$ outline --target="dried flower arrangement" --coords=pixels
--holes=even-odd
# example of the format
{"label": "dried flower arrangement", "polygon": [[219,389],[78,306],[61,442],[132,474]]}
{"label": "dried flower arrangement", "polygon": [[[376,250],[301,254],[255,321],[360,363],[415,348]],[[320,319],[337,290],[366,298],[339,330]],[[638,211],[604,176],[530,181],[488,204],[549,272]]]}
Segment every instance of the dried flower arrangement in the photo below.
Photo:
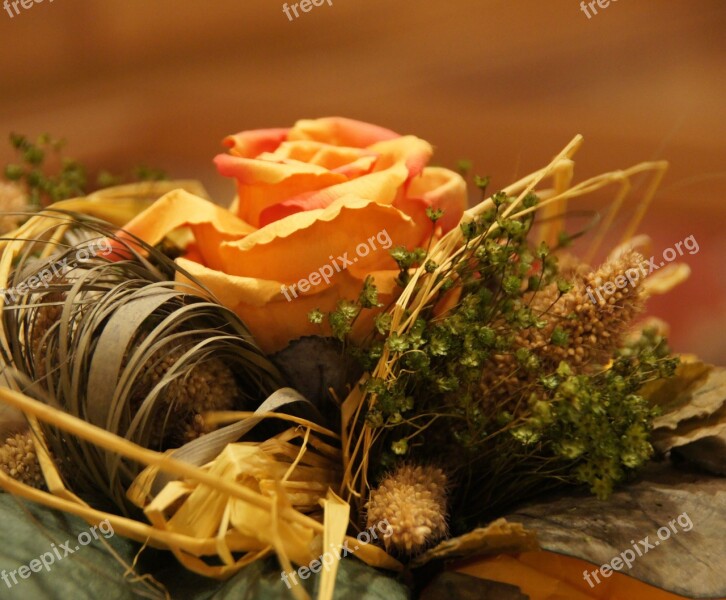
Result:
{"label": "dried flower arrangement", "polygon": [[[685,265],[665,269],[596,303],[585,291],[641,263],[645,239],[634,235],[665,171],[665,162],[647,163],[573,184],[573,157],[582,140],[578,135],[547,166],[490,195],[487,178],[473,177],[481,201],[466,210],[466,183],[459,173],[426,165],[433,150],[422,140],[342,118],[300,121],[292,129],[245,132],[224,140],[230,152],[216,158],[220,172],[237,180],[238,196],[228,211],[211,203],[199,183],[162,181],[154,170],[140,173],[143,182],[123,185],[106,173],[91,194],[83,167],[65,161],[58,176],[46,176],[41,168],[50,137],[33,144],[20,135],[10,138],[28,166],[9,166],[0,193],[7,233],[0,241],[0,286],[5,290],[0,347],[6,367],[0,397],[6,407],[5,445],[0,448],[0,488],[92,521],[106,517],[123,536],[172,551],[185,568],[221,579],[274,552],[286,572],[385,520],[391,535],[356,550],[358,559],[393,572],[456,554],[457,544],[476,554],[503,536],[515,551],[534,547],[531,533],[497,518],[546,491],[585,488],[604,501],[654,456],[652,434],[658,420],[680,411],[662,391],[663,382],[687,380],[688,369],[668,349],[662,327],[637,325],[648,295],[668,291],[688,275]],[[613,184],[619,191],[584,257],[566,251],[574,235],[564,231],[568,203]],[[384,229],[396,244],[389,252],[362,252],[334,277],[290,302],[279,290],[352,248],[350,239],[365,241]],[[638,175],[650,181],[620,244],[599,267],[589,266]],[[338,563],[320,573],[319,598],[332,598]],[[298,585],[290,591],[300,599],[309,593]]]}

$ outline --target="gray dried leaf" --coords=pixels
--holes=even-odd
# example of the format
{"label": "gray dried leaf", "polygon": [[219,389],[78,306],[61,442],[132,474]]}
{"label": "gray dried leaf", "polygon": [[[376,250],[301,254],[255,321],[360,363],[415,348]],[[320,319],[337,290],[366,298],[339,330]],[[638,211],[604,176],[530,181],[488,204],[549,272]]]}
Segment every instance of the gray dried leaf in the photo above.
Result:
{"label": "gray dried leaf", "polygon": [[[726,480],[701,474],[680,472],[669,465],[651,465],[638,481],[616,492],[606,501],[573,494],[567,496],[550,498],[523,508],[506,517],[508,521],[521,522],[526,528],[536,531],[542,548],[602,565],[636,546],[644,553],[632,560],[630,570],[623,564],[621,572],[659,588],[691,598],[718,598],[726,596],[726,578],[724,574],[726,546]],[[642,540],[654,547],[645,549]],[[658,531],[665,539],[659,540]],[[667,537],[663,527],[670,532]]]}
{"label": "gray dried leaf", "polygon": [[328,418],[333,418],[337,409],[329,391],[332,387],[339,399],[347,397],[347,385],[357,380],[360,373],[346,356],[339,340],[330,337],[306,336],[293,341],[284,349],[269,357],[282,373],[289,385],[298,391],[309,400]]}

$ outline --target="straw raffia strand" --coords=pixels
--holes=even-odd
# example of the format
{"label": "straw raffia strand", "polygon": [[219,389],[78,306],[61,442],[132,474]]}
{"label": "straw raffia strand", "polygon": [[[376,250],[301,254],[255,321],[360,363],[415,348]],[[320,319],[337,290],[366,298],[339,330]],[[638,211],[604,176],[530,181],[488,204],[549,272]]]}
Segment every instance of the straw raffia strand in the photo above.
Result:
{"label": "straw raffia strand", "polygon": [[[342,544],[347,530],[349,505],[329,491],[340,479],[323,467],[310,466],[315,460],[306,459],[307,448],[314,445],[309,427],[304,435],[299,428],[288,430],[266,442],[232,444],[210,465],[197,467],[143,447],[13,390],[0,387],[0,401],[25,413],[31,421],[52,422],[56,427],[124,457],[181,478],[167,485],[144,509],[152,524],[91,508],[66,488],[41,440],[38,449],[50,492],[29,487],[0,472],[0,487],[18,496],[83,518],[91,524],[107,519],[119,534],[148,545],[169,550],[190,570],[210,577],[227,578],[251,562],[275,552],[284,567],[291,571],[291,561],[304,566],[319,557],[325,544]],[[379,548],[367,544],[355,555],[373,566],[401,571],[402,565]],[[312,510],[311,500],[315,497],[322,509],[323,521],[302,512],[291,501],[284,483],[296,488],[305,510]],[[330,570],[321,572],[321,599],[331,598],[337,565],[336,561]],[[285,444],[301,435],[309,439],[292,461]],[[149,474],[146,470],[131,493],[138,499],[148,495]],[[169,519],[165,511],[185,498],[189,504]],[[224,563],[220,566],[211,566],[200,558],[218,556]],[[295,596],[306,597],[304,590],[297,586]],[[241,558],[234,559],[232,552],[246,552]],[[325,490],[317,489],[313,483],[324,484]],[[206,516],[211,505],[214,518]],[[277,443],[283,444],[281,455]]]}

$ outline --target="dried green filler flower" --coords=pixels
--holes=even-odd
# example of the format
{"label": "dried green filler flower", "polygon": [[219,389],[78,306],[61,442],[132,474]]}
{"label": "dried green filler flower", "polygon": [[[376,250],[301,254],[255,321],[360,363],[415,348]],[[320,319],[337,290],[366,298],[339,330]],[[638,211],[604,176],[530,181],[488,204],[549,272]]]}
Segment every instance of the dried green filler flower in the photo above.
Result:
{"label": "dried green filler flower", "polygon": [[17,155],[17,162],[6,165],[3,174],[7,180],[27,191],[28,204],[37,208],[62,200],[86,195],[93,190],[109,187],[132,181],[158,181],[166,178],[163,171],[142,166],[136,167],[130,175],[114,175],[105,170],[99,172],[94,184],[89,179],[87,168],[77,161],[61,155],[66,141],[52,138],[49,134],[43,134],[33,141],[24,135],[12,133],[9,140]]}
{"label": "dried green filler flower", "polygon": [[371,491],[368,507],[367,521],[370,528],[386,521],[390,526],[391,535],[383,539],[386,550],[406,555],[414,555],[419,553],[432,543],[446,536],[447,532],[446,514],[447,510],[447,477],[441,469],[430,466],[415,466],[408,464],[403,464],[386,476],[377,488]]}
{"label": "dried green filler flower", "polygon": [[[635,348],[623,348],[624,338],[645,302],[639,281],[594,304],[587,292],[641,264],[642,256],[629,251],[593,270],[567,254],[561,269],[556,251],[569,244],[571,237],[563,234],[558,248],[550,249],[543,243],[535,248],[528,239],[535,213],[513,218],[504,214],[515,199],[499,192],[492,196],[492,208],[461,227],[464,248],[453,254],[445,270],[432,263],[424,249],[394,248],[391,253],[400,267],[399,284],[406,285],[413,267],[424,264],[424,277],[434,277],[440,289],[437,297],[419,311],[415,322],[402,333],[392,330],[385,313],[376,319],[376,336],[367,346],[351,349],[366,369],[373,370],[386,348],[391,365],[384,378],[371,377],[362,385],[370,400],[364,418],[377,440],[367,461],[373,465],[372,478],[404,461],[442,461],[454,484],[452,513],[462,520],[456,526],[465,530],[481,518],[495,516],[515,498],[522,500],[555,484],[584,483],[601,498],[652,455],[649,437],[653,412],[637,392],[646,380],[670,375],[675,367],[664,340],[649,332]],[[347,302],[345,312],[356,315],[364,308],[361,303]],[[533,193],[523,199],[523,207],[534,207],[539,199]],[[331,322],[346,317],[338,311],[330,315]]]}

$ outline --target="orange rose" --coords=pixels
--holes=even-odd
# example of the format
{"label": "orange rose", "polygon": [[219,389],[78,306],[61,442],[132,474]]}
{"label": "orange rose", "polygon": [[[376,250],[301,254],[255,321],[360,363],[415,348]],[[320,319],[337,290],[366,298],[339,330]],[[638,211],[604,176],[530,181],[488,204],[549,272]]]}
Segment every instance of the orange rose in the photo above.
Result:
{"label": "orange rose", "polygon": [[[239,313],[265,351],[276,351],[297,337],[320,333],[320,327],[309,323],[306,314],[314,308],[331,312],[341,298],[356,299],[366,275],[374,275],[382,302],[393,299],[398,290],[393,282],[398,270],[387,249],[393,246],[413,247],[424,244],[432,234],[448,231],[458,223],[466,204],[466,188],[461,176],[445,169],[425,166],[432,153],[430,144],[413,136],[401,136],[377,126],[341,118],[298,121],[294,128],[248,131],[224,139],[230,153],[215,158],[220,173],[236,178],[238,196],[229,211],[181,190],[167,194],[125,227],[152,245],[178,227],[189,226],[194,240],[178,263],[204,282],[223,303]],[[444,209],[435,233],[426,213],[427,207]],[[366,311],[353,334],[369,329],[373,311]]]}
{"label": "orange rose", "polygon": [[253,130],[226,137],[224,141],[231,153],[217,156],[215,160],[220,174],[237,178],[238,198],[236,212],[241,219],[259,228],[288,215],[316,208],[324,208],[343,195],[352,194],[396,207],[428,224],[425,214],[426,207],[443,208],[446,214],[440,223],[445,232],[458,223],[463,208],[464,184],[460,177],[446,169],[425,167],[433,152],[430,144],[413,136],[402,136],[377,126],[348,119],[332,117],[315,120],[301,120],[291,129]]}

